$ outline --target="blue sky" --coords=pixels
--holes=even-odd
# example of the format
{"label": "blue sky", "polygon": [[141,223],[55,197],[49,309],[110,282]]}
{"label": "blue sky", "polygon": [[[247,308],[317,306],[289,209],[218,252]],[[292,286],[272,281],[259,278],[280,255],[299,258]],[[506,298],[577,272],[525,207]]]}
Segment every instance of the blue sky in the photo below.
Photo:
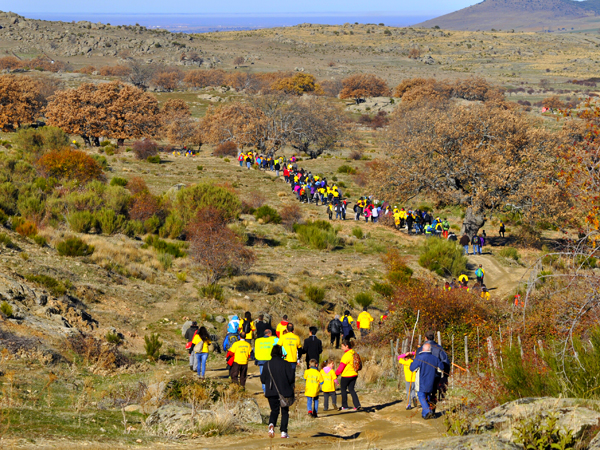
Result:
{"label": "blue sky", "polygon": [[37,0],[1,0],[0,10],[13,12],[32,17],[37,13],[59,13],[148,14],[160,13],[175,14],[187,13],[192,14],[217,14],[221,15],[238,14],[315,14],[332,13],[342,15],[361,13],[374,14],[388,13],[399,16],[424,15],[435,15],[447,13],[479,2],[475,0],[380,0],[376,2],[361,0],[307,0],[294,2],[278,0],[224,0],[218,1],[196,0],[180,0],[176,2],[161,0],[103,0],[99,1],[59,0],[44,2]]}

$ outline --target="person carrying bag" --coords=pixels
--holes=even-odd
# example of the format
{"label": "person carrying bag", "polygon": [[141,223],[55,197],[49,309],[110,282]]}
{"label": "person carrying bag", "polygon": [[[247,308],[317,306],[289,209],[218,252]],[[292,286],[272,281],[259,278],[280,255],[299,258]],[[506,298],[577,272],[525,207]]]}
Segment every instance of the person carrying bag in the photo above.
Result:
{"label": "person carrying bag", "polygon": [[294,389],[295,373],[291,364],[283,359],[283,353],[281,345],[275,345],[272,350],[271,355],[271,360],[265,364],[266,368],[261,375],[261,381],[265,386],[265,396],[268,400],[271,411],[270,414],[268,432],[271,439],[274,435],[274,428],[281,411],[281,425],[280,429],[282,438],[288,438],[289,407],[295,402]]}

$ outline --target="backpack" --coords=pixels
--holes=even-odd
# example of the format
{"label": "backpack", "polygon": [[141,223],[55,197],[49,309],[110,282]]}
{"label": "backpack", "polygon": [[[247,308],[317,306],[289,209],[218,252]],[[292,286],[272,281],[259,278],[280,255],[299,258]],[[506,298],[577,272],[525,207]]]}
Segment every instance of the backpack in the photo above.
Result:
{"label": "backpack", "polygon": [[363,367],[362,361],[360,355],[356,352],[354,352],[353,357],[353,367],[356,372],[359,372]]}
{"label": "backpack", "polygon": [[242,327],[242,331],[247,334],[251,332],[251,324],[248,320],[244,319]]}
{"label": "backpack", "polygon": [[478,268],[476,272],[476,276],[477,278],[481,278],[483,276],[483,272],[481,268]]}

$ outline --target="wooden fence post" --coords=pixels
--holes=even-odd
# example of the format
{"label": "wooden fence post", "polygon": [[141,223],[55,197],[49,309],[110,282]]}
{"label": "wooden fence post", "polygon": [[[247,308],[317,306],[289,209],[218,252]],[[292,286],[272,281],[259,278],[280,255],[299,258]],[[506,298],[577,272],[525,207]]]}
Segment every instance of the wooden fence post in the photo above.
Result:
{"label": "wooden fence post", "polygon": [[487,338],[487,340],[488,352],[491,359],[492,364],[495,369],[499,368],[498,367],[495,351],[494,349],[492,337],[491,336]]}
{"label": "wooden fence post", "polygon": [[468,337],[469,336],[465,335],[464,340],[464,345],[465,359],[465,363],[467,371],[468,373],[469,369],[469,363],[468,344]]}

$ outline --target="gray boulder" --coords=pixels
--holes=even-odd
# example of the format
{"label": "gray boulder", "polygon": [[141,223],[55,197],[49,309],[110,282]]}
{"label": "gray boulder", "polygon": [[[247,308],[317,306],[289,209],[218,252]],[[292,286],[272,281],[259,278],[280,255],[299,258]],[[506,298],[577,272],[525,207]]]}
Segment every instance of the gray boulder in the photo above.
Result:
{"label": "gray boulder", "polygon": [[230,410],[230,412],[234,417],[238,423],[246,424],[247,423],[253,423],[262,424],[262,418],[258,404],[255,399],[247,399],[236,404],[233,409]]}
{"label": "gray boulder", "polygon": [[537,398],[524,398],[501,405],[485,414],[486,423],[485,428],[492,428],[498,431],[497,435],[501,438],[507,440],[512,439],[513,432],[512,428],[513,424],[523,419],[532,418],[539,414],[544,418],[551,414],[557,414],[558,418],[557,427],[562,430],[572,432],[575,439],[580,438],[584,432],[591,427],[597,425],[600,418],[600,413],[585,407],[587,401],[575,399]]}
{"label": "gray boulder", "polygon": [[152,427],[156,427],[158,432],[171,435],[177,435],[187,433],[193,430],[199,422],[209,419],[214,417],[214,412],[206,410],[198,410],[192,421],[192,408],[170,404],[162,406],[153,412],[146,420],[146,425]]}
{"label": "gray boulder", "polygon": [[423,442],[417,446],[409,447],[409,449],[420,450],[430,449],[443,450],[513,450],[522,449],[522,447],[516,444],[491,435],[476,435],[452,437],[438,439]]}
{"label": "gray boulder", "polygon": [[188,320],[182,326],[181,331],[182,337],[185,337],[185,334],[188,329],[192,326],[192,321]]}

